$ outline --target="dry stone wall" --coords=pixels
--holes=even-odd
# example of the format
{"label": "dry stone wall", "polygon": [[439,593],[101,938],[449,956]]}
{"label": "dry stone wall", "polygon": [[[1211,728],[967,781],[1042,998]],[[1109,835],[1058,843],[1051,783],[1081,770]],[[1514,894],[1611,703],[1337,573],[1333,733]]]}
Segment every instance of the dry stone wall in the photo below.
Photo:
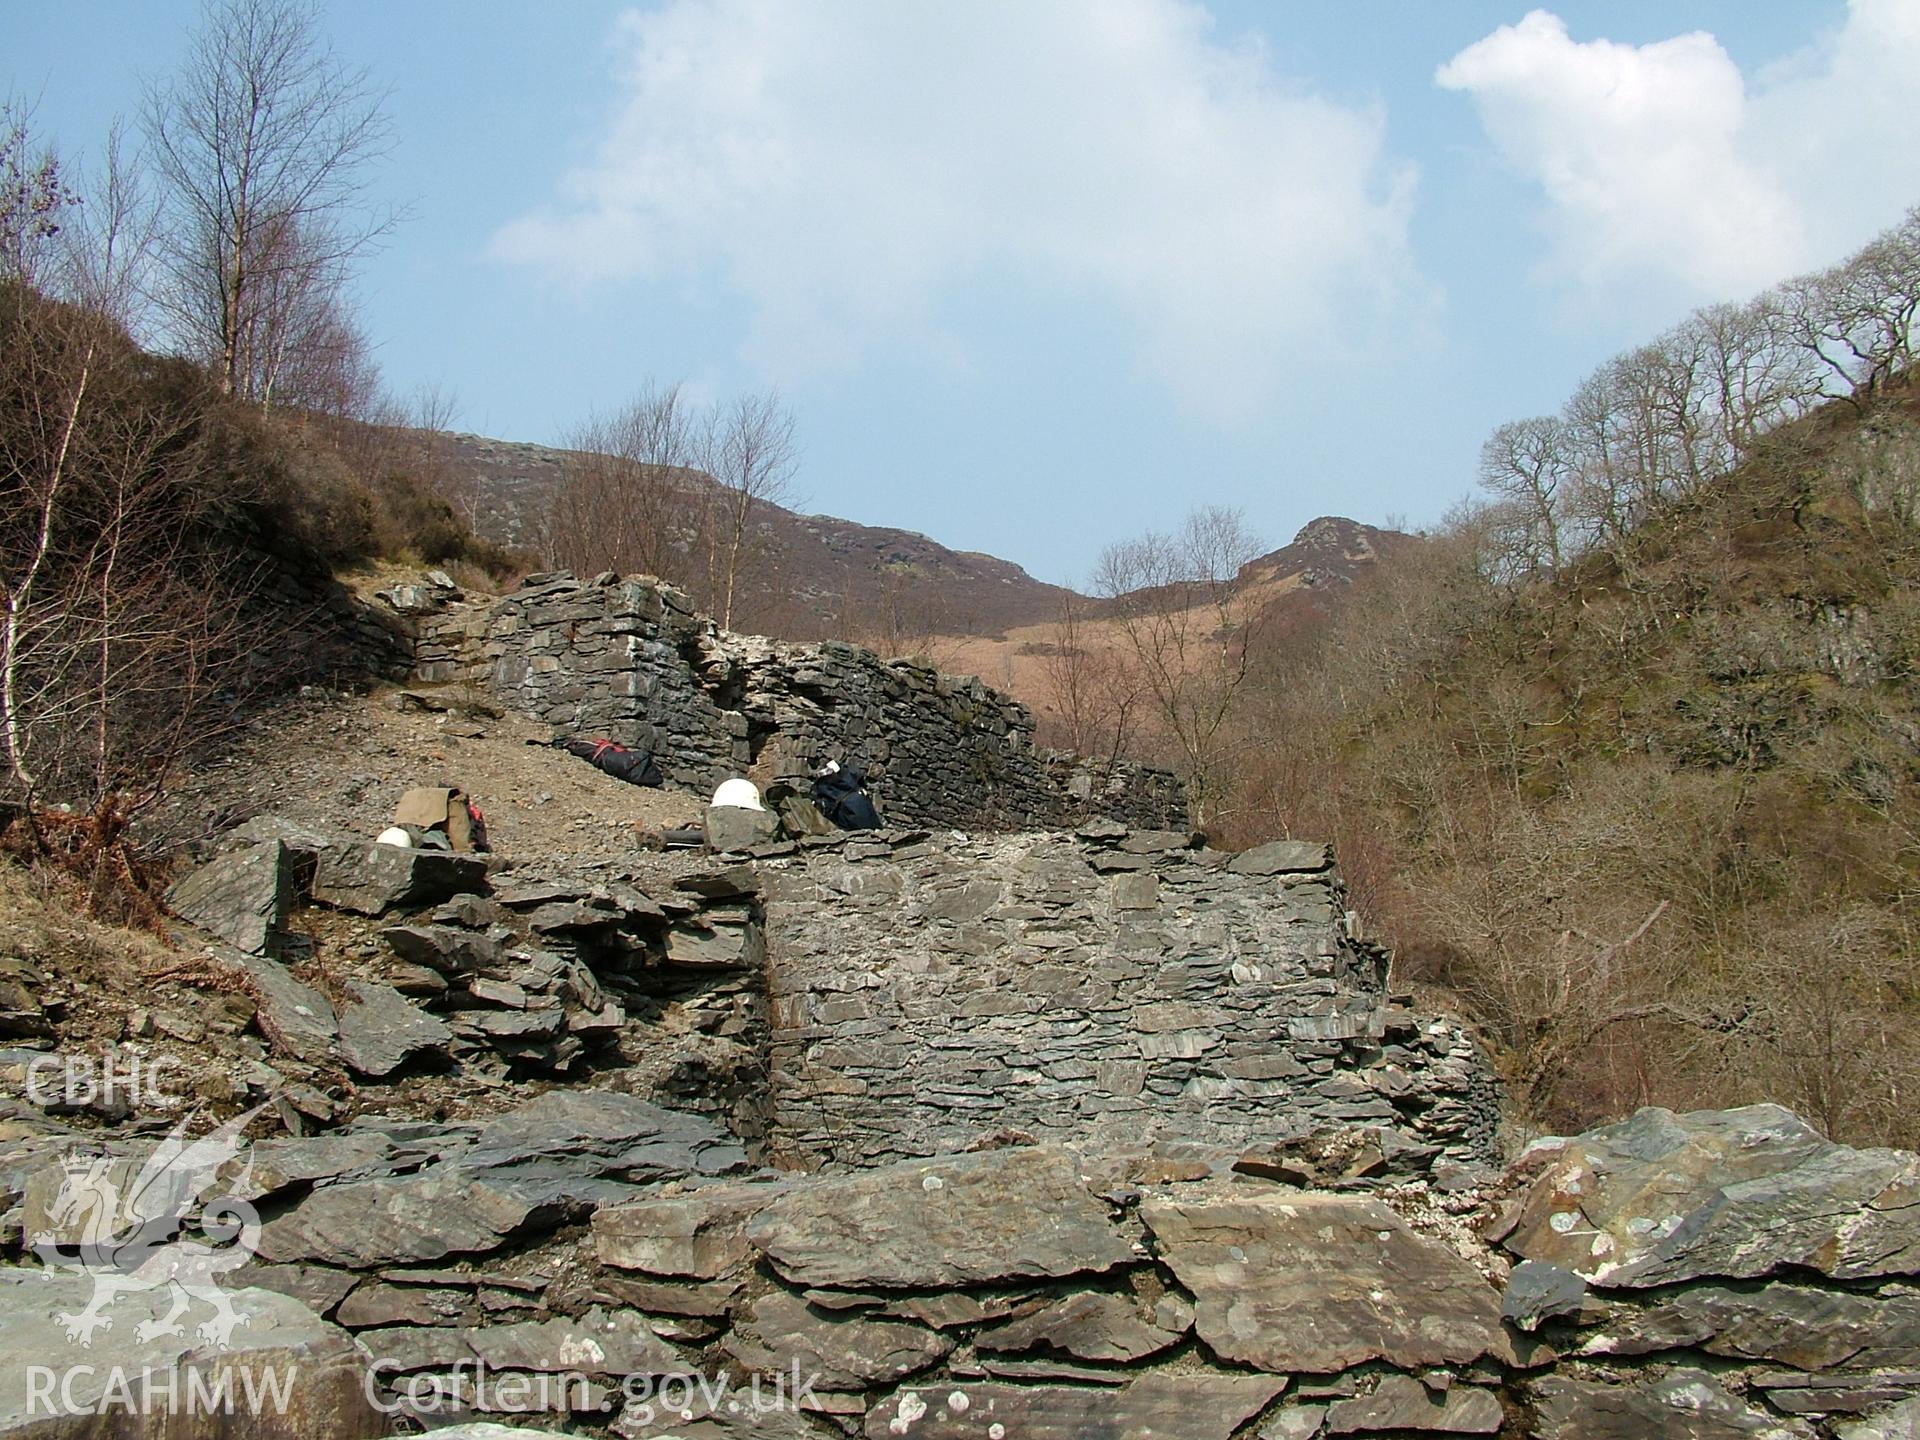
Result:
{"label": "dry stone wall", "polygon": [[[121,1224],[119,1179],[147,1164],[171,1117],[137,1110],[62,1117],[0,1090],[1,1329],[0,1437],[97,1437],[99,1385],[33,1392],[33,1374],[126,1373],[135,1393],[181,1394],[196,1365],[280,1366],[288,1402],[273,1412],[117,1415],[113,1434],[361,1440],[426,1427],[449,1440],[533,1440],[556,1433],[628,1440],[1305,1440],[1328,1436],[1495,1435],[1511,1440],[1912,1440],[1920,1410],[1920,1157],[1837,1145],[1777,1106],[1677,1115],[1659,1109],[1578,1137],[1537,1140],[1503,1176],[1485,1165],[1492,1082],[1457,1028],[1414,1016],[1387,989],[1383,955],[1357,938],[1325,847],[1289,841],[1234,855],[1192,848],[1190,835],[1091,821],[1077,832],[980,838],[902,829],[771,845],[740,859],[675,854],[537,873],[322,835],[263,816],[199,887],[202,924],[258,946],[246,954],[209,944],[185,966],[211,1029],[226,1016],[249,1031],[198,1083],[232,1067],[230,1146],[203,1156],[206,1208]],[[334,913],[321,934],[378,936],[303,969],[272,945],[289,883]],[[117,1239],[178,1224],[167,1259],[222,1276],[221,1292],[130,1278]],[[123,1063],[180,1025],[130,1016]],[[19,1077],[38,1052],[0,1052],[0,1083]]]}
{"label": "dry stone wall", "polygon": [[653,750],[670,785],[706,793],[728,776],[750,773],[763,780],[803,778],[829,758],[877,772],[870,788],[886,817],[895,822],[1001,830],[1047,827],[1102,813],[1144,826],[1185,825],[1185,793],[1171,773],[1124,762],[1096,765],[1035,748],[1033,718],[1024,706],[973,677],[949,676],[913,659],[887,661],[860,647],[833,642],[801,646],[723,632],[678,591],[652,580],[555,574],[530,577],[519,589],[493,602],[469,602],[447,587],[406,586],[388,594],[417,630],[415,673],[420,682],[467,685],[562,732],[602,735]]}
{"label": "dry stone wall", "polygon": [[[803,1169],[856,1169],[954,1151],[1007,1135],[1108,1146],[1170,1145],[1188,1158],[1328,1181],[1454,1175],[1493,1163],[1499,1098],[1491,1069],[1459,1026],[1417,1013],[1387,989],[1387,956],[1359,938],[1325,845],[1285,841],[1238,854],[1195,847],[1191,832],[1139,831],[1100,818],[1074,831],[995,836],[893,829],[760,844],[733,860],[677,853],[489,872],[480,858],[384,846],[268,816],[230,831],[226,850],[176,886],[171,901],[198,925],[238,948],[226,953],[257,998],[256,1021],[275,1046],[317,1070],[335,1062],[368,1082],[448,1070],[497,1082],[603,1083],[720,1121],[755,1158]],[[365,919],[353,971],[333,970],[334,999],[288,971],[305,942],[285,926],[300,900]]]}
{"label": "dry stone wall", "polygon": [[1436,1161],[1467,1164],[1492,1160],[1499,1098],[1488,1065],[1457,1025],[1416,1014],[1387,994],[1385,953],[1356,939],[1342,884],[1324,845],[1289,841],[1238,854],[1193,848],[1188,832],[1138,831],[1099,820],[1071,833],[972,838],[855,838],[762,865],[772,1037],[772,1134],[782,1163],[843,1169],[960,1150],[999,1132],[1135,1144],[1160,1141],[1281,1152],[1364,1131],[1368,1144],[1339,1163],[1366,1172],[1427,1173]]}
{"label": "dry stone wall", "polygon": [[354,688],[374,680],[405,680],[413,662],[413,624],[390,605],[365,602],[338,581],[324,561],[287,549],[244,544],[236,553],[231,571],[246,578],[236,632],[255,648],[243,677],[246,687],[264,686],[271,694],[305,683]]}
{"label": "dry stone wall", "polygon": [[[1679,1115],[1656,1109],[1577,1138],[1541,1141],[1485,1190],[1443,1193],[1421,1184],[1371,1194],[1304,1186],[1240,1167],[1170,1172],[1164,1151],[1017,1143],[846,1174],[801,1176],[760,1170],[711,1126],[608,1090],[556,1090],[483,1119],[430,1124],[369,1116],[343,1134],[257,1141],[235,1173],[263,1218],[244,1245],[208,1236],[237,1326],[212,1348],[191,1331],[211,1310],[202,1288],[167,1309],[167,1287],[116,1286],[83,1350],[67,1331],[87,1311],[89,1277],[0,1266],[0,1436],[100,1436],[93,1387],[62,1386],[33,1410],[29,1374],[118,1365],[139,1393],[179,1394],[194,1360],[279,1365],[292,1410],[127,1417],[112,1434],[361,1440],[422,1424],[447,1440],[535,1440],[555,1433],[637,1440],[1294,1440],[1341,1436],[1483,1435],[1512,1440],[1910,1440],[1920,1419],[1920,1158],[1837,1146],[1776,1106]],[[9,1243],[74,1244],[66,1150],[79,1136],[0,1141],[17,1217]],[[133,1164],[139,1142],[106,1153]]]}

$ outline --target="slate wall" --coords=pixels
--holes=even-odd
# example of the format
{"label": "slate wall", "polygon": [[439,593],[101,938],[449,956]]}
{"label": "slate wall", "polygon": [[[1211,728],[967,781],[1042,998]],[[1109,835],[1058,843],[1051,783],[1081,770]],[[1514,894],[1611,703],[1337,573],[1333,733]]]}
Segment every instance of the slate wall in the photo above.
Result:
{"label": "slate wall", "polygon": [[234,572],[248,577],[237,632],[257,647],[247,678],[250,683],[264,681],[275,688],[314,683],[335,687],[358,686],[374,680],[405,680],[413,657],[412,624],[390,606],[366,603],[335,579],[329,566],[314,557],[259,545],[244,546],[236,560]]}
{"label": "slate wall", "polygon": [[1122,762],[1104,767],[1035,748],[1033,718],[1025,706],[972,677],[949,676],[913,660],[885,661],[869,650],[845,644],[794,645],[722,631],[675,589],[645,578],[532,576],[518,590],[493,602],[471,602],[429,586],[402,587],[389,595],[417,630],[415,673],[420,682],[469,685],[561,731],[607,736],[653,749],[671,786],[705,793],[731,775],[750,774],[760,781],[804,777],[829,758],[878,772],[870,788],[889,821],[999,830],[1056,826],[1101,813],[1142,825],[1184,826],[1186,796],[1172,773]]}
{"label": "slate wall", "polygon": [[850,836],[842,845],[761,865],[772,1033],[772,1155],[785,1165],[843,1168],[960,1150],[994,1133],[1283,1148],[1364,1129],[1378,1152],[1361,1166],[1424,1175],[1437,1160],[1491,1161],[1498,1099],[1491,1069],[1457,1025],[1418,1016],[1387,994],[1385,953],[1353,938],[1343,886],[1324,845],[1288,842],[1239,855],[1188,848],[1190,836],[1095,822],[1080,832],[896,843]]}

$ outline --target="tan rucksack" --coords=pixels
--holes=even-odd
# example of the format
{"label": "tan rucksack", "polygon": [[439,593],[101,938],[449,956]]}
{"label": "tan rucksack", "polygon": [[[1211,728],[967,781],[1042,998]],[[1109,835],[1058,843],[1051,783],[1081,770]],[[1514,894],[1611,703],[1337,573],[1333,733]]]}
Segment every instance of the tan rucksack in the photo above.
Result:
{"label": "tan rucksack", "polygon": [[405,792],[395,811],[394,824],[424,831],[438,831],[446,835],[451,849],[457,852],[470,852],[487,849],[484,820],[457,787],[416,787]]}

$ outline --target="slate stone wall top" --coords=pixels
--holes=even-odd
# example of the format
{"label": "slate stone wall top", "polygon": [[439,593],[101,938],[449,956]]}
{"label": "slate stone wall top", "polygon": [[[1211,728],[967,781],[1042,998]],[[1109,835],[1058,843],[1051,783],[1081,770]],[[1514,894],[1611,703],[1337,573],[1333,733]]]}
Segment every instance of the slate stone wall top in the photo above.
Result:
{"label": "slate stone wall top", "polygon": [[[1305,1440],[1333,1436],[1496,1435],[1509,1440],[1911,1440],[1920,1411],[1920,1208],[1911,1203],[1914,1155],[1834,1146],[1776,1107],[1679,1115],[1654,1110],[1585,1137],[1547,1142],[1482,1191],[1442,1194],[1423,1184],[1371,1195],[1329,1193],[1234,1169],[1167,1176],[1162,1152],[1017,1143],[838,1176],[756,1173],[713,1127],[608,1091],[553,1092],[482,1123],[367,1122],[340,1136],[258,1142],[240,1173],[268,1219],[252,1262],[236,1270],[234,1360],[300,1361],[297,1421],[165,1428],[181,1440],[237,1434],[358,1440],[381,1432],[368,1401],[430,1425],[468,1414],[538,1427],[434,1429],[452,1440],[532,1440],[555,1433],[635,1440],[1134,1440]],[[110,1363],[162,1376],[189,1359],[160,1317],[167,1290],[132,1287],[93,1346],[77,1353],[59,1318],[85,1308],[87,1280],[0,1269],[0,1436],[93,1436],[92,1417],[33,1415],[20,1376],[28,1367]],[[46,1147],[19,1163],[28,1231],[58,1226],[46,1205],[66,1171]],[[1682,1258],[1656,1285],[1639,1260]],[[1546,1246],[1576,1268],[1527,1258]]]}
{"label": "slate stone wall top", "polygon": [[704,794],[729,776],[751,773],[762,779],[805,777],[829,758],[879,772],[870,789],[889,821],[996,830],[1057,826],[1100,813],[1140,825],[1176,827],[1186,824],[1185,793],[1172,773],[1126,762],[1099,764],[1035,748],[1033,718],[1025,706],[974,678],[945,675],[916,660],[887,661],[860,647],[832,642],[803,646],[722,631],[679,591],[648,578],[531,576],[517,591],[492,602],[467,602],[458,592],[427,586],[398,587],[387,596],[416,632],[415,675],[421,683],[460,683],[482,688],[508,707],[570,733],[602,735],[653,750],[670,785]]}
{"label": "slate stone wall top", "polygon": [[1492,1160],[1498,1091],[1488,1065],[1457,1025],[1417,1015],[1387,995],[1385,953],[1353,938],[1343,885],[1324,845],[1290,841],[1238,854],[1193,848],[1188,832],[1137,831],[1099,820],[1078,832],[975,838],[856,838],[761,864],[772,1038],[772,1154],[787,1165],[854,1168],[957,1150],[1007,1130],[1041,1138],[1258,1148],[1283,1169],[1287,1147],[1366,1135],[1333,1174],[1426,1173],[1439,1160],[1468,1165]]}

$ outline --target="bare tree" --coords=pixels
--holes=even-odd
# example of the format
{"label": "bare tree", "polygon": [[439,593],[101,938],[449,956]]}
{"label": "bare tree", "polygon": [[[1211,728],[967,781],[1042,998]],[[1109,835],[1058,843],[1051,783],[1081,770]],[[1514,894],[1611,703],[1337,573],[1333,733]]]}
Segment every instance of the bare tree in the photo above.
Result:
{"label": "bare tree", "polygon": [[695,463],[702,424],[685,403],[681,384],[661,385],[649,379],[633,399],[616,411],[591,415],[567,436],[568,454],[554,498],[549,545],[552,563],[584,572],[612,569],[627,573],[643,573],[683,584],[687,582],[689,535],[694,523]]}
{"label": "bare tree", "polygon": [[791,498],[799,458],[793,417],[774,390],[736,397],[712,412],[701,443],[702,466],[720,486],[708,531],[709,585],[719,609],[722,628],[731,628],[741,572],[757,542],[756,511]]}
{"label": "bare tree", "polygon": [[48,269],[57,257],[55,242],[69,218],[76,196],[64,177],[60,159],[52,148],[35,143],[29,109],[10,99],[0,103],[0,279],[38,288],[46,282]]}
{"label": "bare tree", "polygon": [[137,155],[130,154],[122,124],[114,121],[97,162],[82,169],[77,180],[81,201],[63,230],[63,289],[70,300],[105,316],[137,338],[142,332],[146,297],[152,286],[152,270],[159,223],[157,200]]}
{"label": "bare tree", "polygon": [[475,475],[456,466],[450,433],[461,411],[456,393],[442,383],[416,385],[405,408],[405,424],[411,444],[411,463],[429,489],[451,506],[470,529],[478,530],[482,506],[482,490]]}
{"label": "bare tree", "polygon": [[1718,469],[1727,470],[1749,457],[1764,434],[1803,413],[1820,397],[1821,381],[1803,353],[1791,344],[1779,292],[1770,291],[1745,305],[1712,305],[1697,312],[1688,324],[1699,331],[1709,359],[1708,372],[1715,390],[1714,405],[1718,418]]}
{"label": "bare tree", "polygon": [[1826,368],[1841,397],[1858,401],[1877,393],[1894,374],[1912,363],[1912,326],[1920,303],[1920,207],[1914,209],[1894,228],[1882,234],[1847,261],[1828,270],[1798,278],[1781,287],[1782,308],[1793,342],[1816,363]]}
{"label": "bare tree", "polygon": [[[850,582],[837,603],[838,624],[831,627],[838,637],[875,651],[884,658],[917,657],[945,670],[961,663],[968,626],[964,618],[952,615],[913,567],[886,565],[867,583],[857,587]],[[779,633],[789,636],[801,627],[817,625],[817,617],[796,610]]]}
{"label": "bare tree", "polygon": [[145,106],[150,155],[164,188],[167,219],[164,252],[170,282],[164,291],[171,317],[187,349],[212,364],[222,393],[266,402],[299,324],[288,309],[324,307],[319,295],[336,303],[345,268],[390,228],[396,217],[372,204],[367,193],[367,168],[389,148],[383,96],[363,71],[348,70],[326,49],[318,34],[318,11],[299,0],[219,0],[209,4],[182,71],[170,84],[150,89]]}
{"label": "bare tree", "polygon": [[[1712,407],[1717,383],[1706,335],[1695,327],[1685,325],[1654,342],[1611,359],[1583,383],[1565,407],[1561,421],[1567,458],[1564,510],[1577,546],[1592,543],[1615,548],[1637,525],[1674,497],[1693,493],[1721,469],[1715,455],[1721,449],[1719,421]],[[1497,473],[1482,477],[1499,496],[1513,498],[1513,483],[1495,484]],[[1502,445],[1499,432],[1489,446]]]}
{"label": "bare tree", "polygon": [[1257,621],[1254,603],[1236,581],[1259,549],[1237,510],[1210,507],[1193,511],[1177,534],[1150,533],[1106,548],[1096,568],[1095,587],[1109,603],[1129,659],[1139,677],[1152,718],[1180,760],[1197,824],[1210,824],[1226,798],[1232,717],[1251,666],[1250,640]]}
{"label": "bare tree", "polygon": [[1065,747],[1090,758],[1112,761],[1128,752],[1142,691],[1139,678],[1087,613],[1087,601],[1069,591],[1064,598],[1040,667],[1045,678],[1052,715],[1056,718]]}
{"label": "bare tree", "polygon": [[0,399],[0,751],[5,767],[0,786],[30,805],[48,795],[89,813],[125,815],[153,793],[166,760],[207,733],[212,692],[233,678],[218,663],[233,626],[239,589],[207,567],[192,541],[200,525],[220,504],[202,453],[202,409],[195,386],[155,387],[134,347],[106,316],[24,294],[8,304],[0,325],[10,368]]}
{"label": "bare tree", "polygon": [[1558,417],[1540,417],[1509,423],[1498,428],[1483,447],[1479,474],[1483,487],[1509,506],[1514,517],[1516,561],[1523,574],[1560,571],[1566,558],[1565,513],[1573,486],[1574,457],[1568,425]]}

